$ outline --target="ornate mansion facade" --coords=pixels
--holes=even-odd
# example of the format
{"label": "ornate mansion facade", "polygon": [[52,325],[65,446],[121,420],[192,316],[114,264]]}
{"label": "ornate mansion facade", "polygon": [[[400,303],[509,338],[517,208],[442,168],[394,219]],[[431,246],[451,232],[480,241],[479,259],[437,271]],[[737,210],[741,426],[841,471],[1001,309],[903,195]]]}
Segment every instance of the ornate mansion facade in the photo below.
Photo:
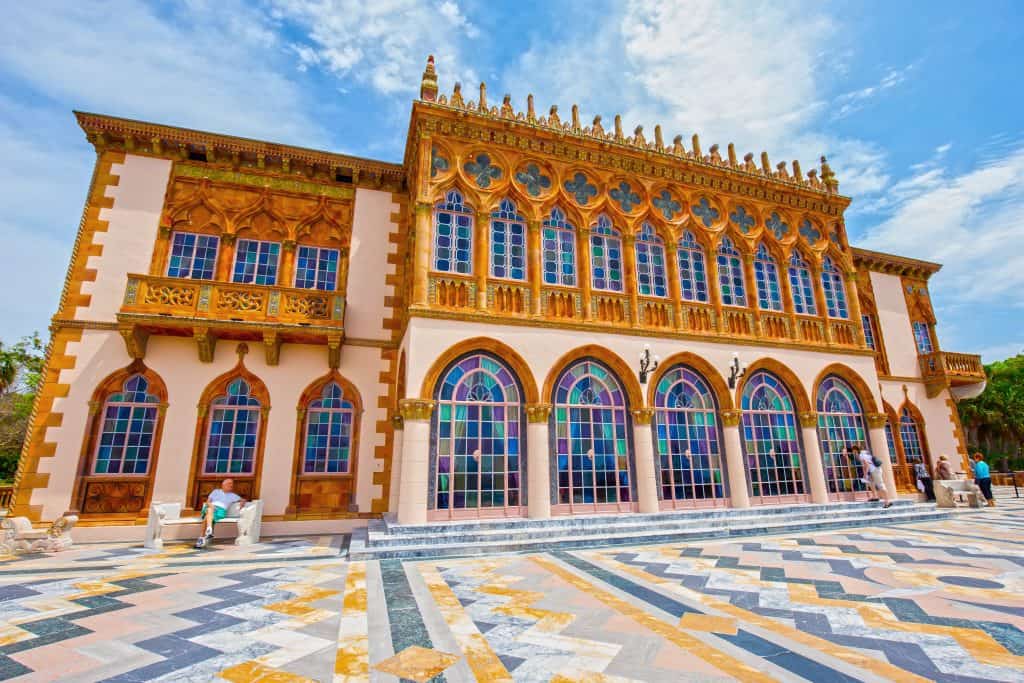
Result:
{"label": "ornate mansion facade", "polygon": [[702,145],[623,131],[621,123],[582,125],[576,106],[564,122],[554,106],[546,116],[513,110],[509,97],[492,106],[482,84],[476,101],[439,94],[432,59],[412,110],[403,164],[397,164],[85,113],[76,116],[98,157],[48,348],[45,374],[17,474],[12,513],[43,523],[72,510],[91,538],[140,536],[151,501],[180,502],[193,509],[228,475],[245,497],[262,499],[268,533],[341,532],[389,511],[402,523],[481,517],[527,517],[861,499],[867,497],[848,448],[862,442],[882,459],[889,488],[914,495],[912,466],[967,454],[954,402],[984,387],[979,357],[941,351],[927,286],[937,264],[850,247],[842,216],[849,203],[826,161],[813,170]]}

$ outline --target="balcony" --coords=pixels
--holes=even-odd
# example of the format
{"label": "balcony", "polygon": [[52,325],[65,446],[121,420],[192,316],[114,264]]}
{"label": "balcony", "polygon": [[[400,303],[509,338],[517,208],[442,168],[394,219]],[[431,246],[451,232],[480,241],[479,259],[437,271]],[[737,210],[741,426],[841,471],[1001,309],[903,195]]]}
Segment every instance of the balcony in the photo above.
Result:
{"label": "balcony", "polygon": [[968,398],[979,393],[983,390],[986,377],[980,355],[938,351],[928,354],[919,355],[920,368],[922,377],[925,381],[927,394],[931,398],[936,397],[944,388],[950,388],[957,398]]}
{"label": "balcony", "polygon": [[329,351],[329,362],[336,363],[344,333],[345,297],[340,293],[315,290],[160,277],[130,273],[122,306],[118,314],[119,329],[133,358],[144,358],[147,338],[153,334],[193,337],[196,341],[201,362],[212,362],[214,347],[218,339],[259,341],[265,345],[268,364],[277,365],[281,343],[327,344]]}

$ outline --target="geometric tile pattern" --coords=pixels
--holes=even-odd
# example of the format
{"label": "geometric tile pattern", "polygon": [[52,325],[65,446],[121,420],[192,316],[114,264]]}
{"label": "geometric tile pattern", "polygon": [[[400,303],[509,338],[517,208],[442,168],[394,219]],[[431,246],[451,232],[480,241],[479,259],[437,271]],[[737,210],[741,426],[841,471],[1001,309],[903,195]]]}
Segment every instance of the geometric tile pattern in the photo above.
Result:
{"label": "geometric tile pattern", "polygon": [[175,543],[158,552],[124,544],[92,544],[49,556],[0,557],[0,680],[123,681],[587,681],[774,680],[1020,681],[1024,664],[1024,499],[1000,498],[998,507],[921,524],[658,545],[444,560],[347,562],[340,554],[341,537],[272,540],[244,548],[222,543],[202,552]]}

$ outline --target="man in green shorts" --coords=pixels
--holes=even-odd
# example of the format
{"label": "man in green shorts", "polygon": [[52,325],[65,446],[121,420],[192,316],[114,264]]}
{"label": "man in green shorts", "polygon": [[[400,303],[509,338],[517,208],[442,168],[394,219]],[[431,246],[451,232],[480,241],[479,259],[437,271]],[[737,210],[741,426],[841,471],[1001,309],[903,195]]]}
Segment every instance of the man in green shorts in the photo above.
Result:
{"label": "man in green shorts", "polygon": [[197,539],[196,548],[203,548],[213,537],[213,527],[215,523],[224,519],[229,509],[234,503],[242,501],[242,498],[233,492],[233,480],[229,478],[223,481],[220,488],[212,491],[209,495],[201,510],[201,516],[205,522],[205,532]]}

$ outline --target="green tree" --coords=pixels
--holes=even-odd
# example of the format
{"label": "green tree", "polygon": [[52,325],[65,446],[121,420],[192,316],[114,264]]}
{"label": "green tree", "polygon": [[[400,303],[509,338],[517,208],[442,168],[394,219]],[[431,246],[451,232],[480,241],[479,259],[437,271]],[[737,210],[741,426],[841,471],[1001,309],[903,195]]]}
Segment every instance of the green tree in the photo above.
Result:
{"label": "green tree", "polygon": [[0,481],[7,482],[13,479],[26,433],[35,396],[41,382],[45,362],[43,344],[37,333],[9,346],[0,341]]}
{"label": "green tree", "polygon": [[962,423],[967,434],[969,448],[980,450],[991,460],[998,470],[1007,466],[1016,470],[1024,469],[1024,457],[1020,451],[1024,442],[1024,353],[1002,361],[995,362],[985,366],[987,384],[983,393],[974,399],[960,401],[958,405]]}

